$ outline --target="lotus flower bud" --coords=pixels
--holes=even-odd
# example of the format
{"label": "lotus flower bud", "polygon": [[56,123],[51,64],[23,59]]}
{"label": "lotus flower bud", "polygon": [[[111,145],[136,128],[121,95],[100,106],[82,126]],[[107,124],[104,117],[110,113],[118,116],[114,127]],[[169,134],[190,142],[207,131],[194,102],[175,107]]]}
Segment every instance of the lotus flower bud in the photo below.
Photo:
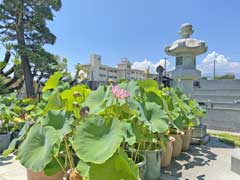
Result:
{"label": "lotus flower bud", "polygon": [[83,116],[83,117],[88,115],[89,111],[89,107],[86,106],[84,107],[80,110],[80,115]]}
{"label": "lotus flower bud", "polygon": [[81,70],[80,70],[78,74],[78,75],[80,79],[80,81],[82,81],[87,78],[87,73],[85,71]]}
{"label": "lotus flower bud", "polygon": [[77,91],[74,91],[73,95],[75,98],[80,97],[82,97],[81,93]]}

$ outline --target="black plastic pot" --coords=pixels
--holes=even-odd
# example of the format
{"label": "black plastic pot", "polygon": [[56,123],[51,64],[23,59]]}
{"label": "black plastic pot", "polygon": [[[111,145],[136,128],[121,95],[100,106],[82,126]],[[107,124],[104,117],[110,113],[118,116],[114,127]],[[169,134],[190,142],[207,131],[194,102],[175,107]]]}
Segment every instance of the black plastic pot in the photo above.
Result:
{"label": "black plastic pot", "polygon": [[5,132],[7,133],[0,133],[0,152],[2,152],[6,149],[7,149],[9,145],[11,140],[11,136],[10,132]]}

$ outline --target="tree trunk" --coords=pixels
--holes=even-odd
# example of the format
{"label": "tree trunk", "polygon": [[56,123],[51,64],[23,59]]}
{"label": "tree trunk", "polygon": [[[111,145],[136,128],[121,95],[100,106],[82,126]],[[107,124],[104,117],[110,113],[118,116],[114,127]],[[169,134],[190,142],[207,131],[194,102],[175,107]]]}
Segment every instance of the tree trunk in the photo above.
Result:
{"label": "tree trunk", "polygon": [[26,89],[27,98],[28,97],[36,97],[33,83],[33,77],[31,72],[30,65],[27,53],[25,50],[26,44],[25,45],[24,33],[23,14],[24,5],[23,0],[21,0],[22,4],[21,12],[17,13],[16,18],[17,20],[16,27],[17,41],[19,49],[19,53],[21,58],[23,72]]}

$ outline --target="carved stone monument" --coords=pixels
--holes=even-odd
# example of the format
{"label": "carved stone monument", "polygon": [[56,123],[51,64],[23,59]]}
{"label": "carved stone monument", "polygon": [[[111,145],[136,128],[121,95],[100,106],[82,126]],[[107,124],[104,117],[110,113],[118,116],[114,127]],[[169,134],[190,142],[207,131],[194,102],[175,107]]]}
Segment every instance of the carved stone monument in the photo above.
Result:
{"label": "carved stone monument", "polygon": [[[194,83],[201,78],[201,71],[196,69],[196,56],[206,52],[208,48],[205,42],[190,37],[194,32],[191,24],[187,23],[181,25],[181,29],[179,33],[181,36],[181,38],[177,40],[169,46],[166,46],[165,49],[166,54],[176,57],[176,68],[170,72],[173,80],[173,86],[177,87],[190,96],[194,90]],[[209,137],[206,132],[207,126],[202,124],[201,122],[200,126],[193,128],[192,140],[191,143],[194,144],[204,144],[209,141]]]}
{"label": "carved stone monument", "polygon": [[171,70],[171,75],[174,81],[173,80],[173,85],[176,86],[184,91],[185,93],[190,94],[193,92],[193,82],[201,78],[201,73],[200,71],[196,69],[196,56],[204,53],[208,50],[206,43],[200,40],[195,39],[190,37],[194,32],[194,31],[191,24],[187,23],[186,23],[181,26],[181,29],[179,33],[181,36],[181,38],[177,40],[169,46],[166,46],[165,49],[166,54],[176,57],[176,67],[172,72]]}

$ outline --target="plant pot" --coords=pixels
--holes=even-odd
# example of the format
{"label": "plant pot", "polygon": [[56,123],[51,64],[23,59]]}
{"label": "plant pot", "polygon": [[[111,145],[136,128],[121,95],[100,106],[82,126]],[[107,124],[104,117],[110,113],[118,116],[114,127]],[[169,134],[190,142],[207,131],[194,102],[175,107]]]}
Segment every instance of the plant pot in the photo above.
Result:
{"label": "plant pot", "polygon": [[[139,170],[139,174],[140,180],[144,180],[144,178],[146,170],[146,160],[144,155],[140,153],[139,152],[136,160],[137,161],[136,164],[137,165]],[[129,158],[131,158],[131,151],[126,151],[128,155]],[[133,153],[133,157],[135,157],[136,153],[135,154],[136,150],[134,149],[132,150],[134,154]]]}
{"label": "plant pot", "polygon": [[171,136],[172,136],[175,138],[175,142],[173,144],[173,150],[172,157],[176,157],[180,155],[182,147],[182,139],[180,134],[171,134]]}
{"label": "plant pot", "polygon": [[146,162],[146,170],[144,178],[144,180],[159,180],[160,178],[161,172],[160,174],[161,166],[161,149],[156,149],[158,150],[152,150],[146,151],[142,150],[140,151],[144,156],[145,154]]}
{"label": "plant pot", "polygon": [[63,172],[59,172],[56,174],[52,176],[47,176],[43,173],[45,172],[34,172],[28,169],[27,170],[27,179],[30,180],[62,180],[64,176],[64,173]]}
{"label": "plant pot", "polygon": [[161,167],[168,167],[170,165],[172,157],[173,151],[173,143],[172,141],[168,141],[166,144],[166,147],[165,152],[162,152],[161,159]]}
{"label": "plant pot", "polygon": [[0,152],[2,152],[6,149],[7,149],[10,143],[11,137],[11,133],[7,132],[5,133],[0,133]]}
{"label": "plant pot", "polygon": [[182,151],[186,151],[189,150],[190,145],[191,141],[191,137],[192,131],[190,128],[189,130],[186,130],[184,131],[184,135],[182,135]]}

